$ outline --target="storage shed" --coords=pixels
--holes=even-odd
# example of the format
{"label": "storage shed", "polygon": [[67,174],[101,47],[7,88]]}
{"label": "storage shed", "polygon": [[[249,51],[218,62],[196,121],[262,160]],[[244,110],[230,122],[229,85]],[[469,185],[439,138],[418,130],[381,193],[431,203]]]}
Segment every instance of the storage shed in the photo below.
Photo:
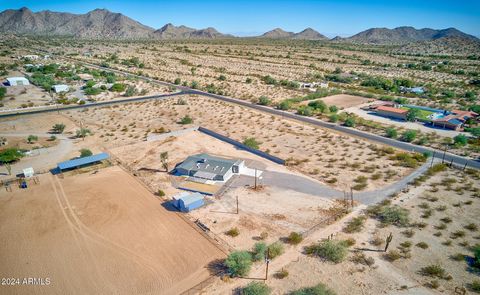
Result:
{"label": "storage shed", "polygon": [[61,84],[57,84],[59,85],[53,85],[52,87],[55,93],[66,92],[70,91],[69,90],[69,86],[67,85]]}
{"label": "storage shed", "polygon": [[187,192],[183,192],[178,194],[173,197],[173,205],[179,210],[183,212],[189,212],[202,206],[205,204],[203,195],[199,193],[195,192],[193,193]]}
{"label": "storage shed", "polygon": [[63,162],[57,164],[57,170],[62,171],[74,169],[86,166],[105,160],[109,158],[109,155],[106,153],[101,153],[99,154],[98,154],[86,157],[79,158]]}
{"label": "storage shed", "polygon": [[24,77],[9,77],[5,80],[7,80],[7,84],[10,86],[21,86],[30,85],[29,80]]}

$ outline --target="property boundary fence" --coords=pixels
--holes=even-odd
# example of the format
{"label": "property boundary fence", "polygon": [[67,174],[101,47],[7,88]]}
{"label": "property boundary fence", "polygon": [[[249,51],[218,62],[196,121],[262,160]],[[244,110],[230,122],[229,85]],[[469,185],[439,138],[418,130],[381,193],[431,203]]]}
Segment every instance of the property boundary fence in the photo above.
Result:
{"label": "property boundary fence", "polygon": [[242,143],[213,131],[203,127],[199,127],[198,130],[199,131],[213,137],[231,144],[237,147],[245,150],[278,164],[285,165],[285,160],[262,151],[249,147]]}
{"label": "property boundary fence", "polygon": [[211,284],[212,284],[214,280],[218,277],[220,277],[225,274],[226,273],[222,272],[222,271],[212,275],[203,281],[194,286],[187,290],[179,294],[182,295],[192,295],[200,293],[202,290]]}

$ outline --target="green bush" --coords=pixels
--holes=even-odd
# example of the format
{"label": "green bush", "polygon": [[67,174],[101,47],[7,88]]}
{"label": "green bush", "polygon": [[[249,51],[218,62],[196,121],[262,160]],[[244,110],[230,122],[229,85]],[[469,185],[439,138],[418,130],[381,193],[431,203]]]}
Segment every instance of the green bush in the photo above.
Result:
{"label": "green bush", "polygon": [[349,117],[345,120],[344,125],[347,127],[355,127],[356,121],[355,123],[355,118],[351,117]]}
{"label": "green bush", "polygon": [[235,228],[232,228],[224,233],[227,235],[233,237],[237,237],[240,233],[238,229],[239,228],[233,227]]}
{"label": "green bush", "polygon": [[91,156],[94,154],[91,151],[91,150],[84,148],[85,149],[81,149],[80,152],[80,156],[81,158]]}
{"label": "green bush", "polygon": [[480,293],[480,280],[473,280],[468,286],[471,291],[478,293]]}
{"label": "green bush", "polygon": [[267,249],[267,245],[263,242],[257,242],[259,243],[255,243],[253,250],[253,261],[263,261],[265,258],[265,254]]}
{"label": "green bush", "polygon": [[407,130],[409,131],[405,131],[402,135],[401,140],[405,142],[411,142],[415,139],[417,135],[417,131],[411,130]]}
{"label": "green bush", "polygon": [[357,216],[359,217],[354,217],[353,219],[349,221],[343,229],[344,232],[349,233],[354,233],[359,232],[363,229],[366,218],[365,216]]}
{"label": "green bush", "polygon": [[5,96],[7,92],[7,89],[4,87],[0,87],[0,100],[2,100]]}
{"label": "green bush", "polygon": [[309,106],[300,106],[297,110],[297,114],[305,116],[311,116],[313,113],[313,108]]}
{"label": "green bush", "polygon": [[261,96],[258,100],[258,104],[261,105],[266,105],[264,106],[270,105],[272,101],[268,97],[264,96]]}
{"label": "green bush", "polygon": [[336,295],[336,293],[325,285],[321,283],[311,287],[306,287],[289,293],[289,295]]}
{"label": "green bush", "polygon": [[243,276],[247,275],[250,271],[252,264],[252,258],[250,253],[246,251],[235,251],[230,254],[227,258],[225,262],[226,267],[227,267],[231,275],[235,277],[238,276]]}
{"label": "green bush", "polygon": [[397,138],[398,134],[396,129],[392,127],[393,128],[387,128],[386,131],[386,136],[389,138],[393,138],[393,139]]}
{"label": "green bush", "polygon": [[455,145],[459,146],[463,146],[467,145],[468,141],[468,139],[465,135],[461,134],[458,135],[454,137],[454,141]]}
{"label": "green bush", "polygon": [[265,283],[261,282],[252,282],[242,289],[242,295],[267,295],[271,293],[271,289]]}
{"label": "green bush", "polygon": [[261,143],[256,140],[255,138],[251,137],[249,138],[244,139],[243,144],[247,146],[248,147],[255,149],[259,149],[259,147]]}
{"label": "green bush", "polygon": [[269,254],[269,258],[272,259],[273,259],[279,256],[284,253],[284,247],[282,243],[278,241],[271,244],[267,247],[267,250]]}
{"label": "green bush", "polygon": [[115,83],[115,85],[114,83],[110,89],[111,91],[116,92],[121,92],[125,91],[126,87],[126,85],[122,83]]}
{"label": "green bush", "polygon": [[420,274],[427,276],[433,277],[444,278],[447,276],[445,269],[444,269],[439,265],[430,265],[420,269]]}
{"label": "green bush", "polygon": [[12,163],[17,161],[25,155],[15,148],[7,148],[7,149],[0,151],[0,162],[5,163]]}
{"label": "green bush", "polygon": [[405,209],[395,205],[393,206],[387,206],[380,210],[378,217],[380,221],[384,224],[392,224],[400,226],[404,226],[408,225],[409,221],[409,212]]}
{"label": "green bush", "polygon": [[189,116],[188,115],[184,116],[180,121],[180,124],[184,125],[191,124],[193,123],[193,119]]}
{"label": "green bush", "polygon": [[299,233],[295,232],[291,232],[287,239],[288,239],[288,242],[293,245],[297,245],[303,240],[303,236]]}
{"label": "green bush", "polygon": [[329,118],[330,122],[336,123],[337,121],[338,123],[339,118],[340,117],[336,114],[332,114]]}
{"label": "green bush", "polygon": [[310,245],[305,248],[306,253],[310,255],[315,255],[320,257],[326,260],[336,263],[343,261],[346,256],[348,252],[347,247],[343,241],[325,240],[318,243]]}

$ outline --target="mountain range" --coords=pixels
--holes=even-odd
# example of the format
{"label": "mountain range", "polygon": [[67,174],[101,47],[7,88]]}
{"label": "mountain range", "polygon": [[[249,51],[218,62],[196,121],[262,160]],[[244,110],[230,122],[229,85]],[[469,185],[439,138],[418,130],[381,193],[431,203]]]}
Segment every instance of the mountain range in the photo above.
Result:
{"label": "mountain range", "polygon": [[[0,32],[17,34],[53,36],[70,36],[82,38],[142,39],[152,38],[157,39],[201,39],[234,38],[234,36],[218,32],[215,28],[196,29],[183,26],[175,26],[169,23],[157,30],[132,19],[120,13],[114,13],[104,9],[96,9],[84,14],[77,14],[47,11],[33,12],[26,7],[17,10],[9,9],[0,13]],[[478,38],[453,28],[437,30],[428,28],[418,29],[411,27],[399,27],[394,29],[382,28],[372,28],[347,38],[336,37],[330,40],[337,42],[346,42],[380,44],[403,44],[411,42],[438,40],[444,38],[469,40],[471,42],[480,42]],[[328,40],[328,38],[310,27],[298,33],[284,31],[280,27],[260,35],[255,38],[318,40]]]}

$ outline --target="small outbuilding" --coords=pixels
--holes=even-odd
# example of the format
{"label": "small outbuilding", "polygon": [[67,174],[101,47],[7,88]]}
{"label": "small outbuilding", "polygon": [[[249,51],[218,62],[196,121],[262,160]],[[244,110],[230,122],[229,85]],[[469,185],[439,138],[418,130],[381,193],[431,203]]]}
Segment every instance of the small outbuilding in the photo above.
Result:
{"label": "small outbuilding", "polygon": [[34,176],[34,169],[31,167],[23,169],[23,176],[26,178],[30,178]]}
{"label": "small outbuilding", "polygon": [[188,192],[183,192],[178,194],[173,197],[173,204],[176,208],[182,212],[189,212],[193,210],[203,206],[205,204],[204,200],[204,196],[202,194],[195,192],[192,193]]}
{"label": "small outbuilding", "polygon": [[9,86],[23,86],[30,85],[29,80],[24,77],[10,77],[6,79]]}
{"label": "small outbuilding", "polygon": [[64,84],[59,84],[57,85],[53,85],[52,88],[53,89],[55,93],[68,92],[69,90],[69,86]]}

